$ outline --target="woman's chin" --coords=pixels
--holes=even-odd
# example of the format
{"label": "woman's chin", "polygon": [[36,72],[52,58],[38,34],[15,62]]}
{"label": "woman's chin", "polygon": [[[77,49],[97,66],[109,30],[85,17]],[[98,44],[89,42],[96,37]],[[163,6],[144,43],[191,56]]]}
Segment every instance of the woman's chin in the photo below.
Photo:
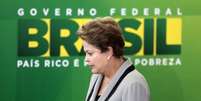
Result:
{"label": "woman's chin", "polygon": [[91,69],[91,72],[94,74],[98,74],[98,71],[95,69]]}

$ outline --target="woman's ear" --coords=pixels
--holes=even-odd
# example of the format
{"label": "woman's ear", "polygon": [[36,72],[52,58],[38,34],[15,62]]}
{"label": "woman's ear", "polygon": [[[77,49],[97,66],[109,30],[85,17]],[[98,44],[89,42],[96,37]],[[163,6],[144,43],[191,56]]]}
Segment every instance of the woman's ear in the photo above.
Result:
{"label": "woman's ear", "polygon": [[108,53],[107,60],[109,60],[113,55],[113,49],[110,45],[108,48]]}
{"label": "woman's ear", "polygon": [[107,59],[108,60],[112,57],[110,56],[108,56]]}

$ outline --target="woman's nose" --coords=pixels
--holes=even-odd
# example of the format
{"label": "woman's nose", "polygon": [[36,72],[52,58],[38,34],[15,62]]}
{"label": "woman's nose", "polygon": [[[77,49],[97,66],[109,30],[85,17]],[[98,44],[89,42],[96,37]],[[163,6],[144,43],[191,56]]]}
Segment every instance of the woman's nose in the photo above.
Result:
{"label": "woman's nose", "polygon": [[89,58],[86,56],[85,55],[85,60],[86,64],[89,64]]}

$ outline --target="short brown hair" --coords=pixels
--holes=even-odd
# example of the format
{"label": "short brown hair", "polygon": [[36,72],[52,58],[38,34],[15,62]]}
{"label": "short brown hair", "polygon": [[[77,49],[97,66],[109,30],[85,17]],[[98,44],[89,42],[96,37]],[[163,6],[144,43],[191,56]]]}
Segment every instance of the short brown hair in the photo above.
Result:
{"label": "short brown hair", "polygon": [[81,27],[77,32],[77,33],[82,39],[98,48],[99,50],[100,48],[101,52],[105,52],[107,51],[109,46],[111,46],[113,49],[113,56],[120,58],[122,55],[123,57],[124,40],[121,29],[118,23],[111,17],[104,17],[102,18],[97,18],[91,21],[90,21]]}

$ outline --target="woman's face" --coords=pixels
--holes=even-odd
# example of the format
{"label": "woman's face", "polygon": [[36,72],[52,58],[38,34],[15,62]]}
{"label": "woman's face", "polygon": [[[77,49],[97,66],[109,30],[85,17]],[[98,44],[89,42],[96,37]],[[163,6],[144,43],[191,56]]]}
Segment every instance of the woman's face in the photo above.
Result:
{"label": "woman's face", "polygon": [[101,50],[100,50],[94,46],[90,44],[85,41],[83,41],[83,44],[84,50],[86,54],[85,58],[85,62],[88,64],[91,69],[92,73],[96,74],[99,73],[101,74],[104,73],[105,69],[106,70],[108,63],[108,59],[107,59],[109,55],[109,52],[102,52],[101,54]]}

